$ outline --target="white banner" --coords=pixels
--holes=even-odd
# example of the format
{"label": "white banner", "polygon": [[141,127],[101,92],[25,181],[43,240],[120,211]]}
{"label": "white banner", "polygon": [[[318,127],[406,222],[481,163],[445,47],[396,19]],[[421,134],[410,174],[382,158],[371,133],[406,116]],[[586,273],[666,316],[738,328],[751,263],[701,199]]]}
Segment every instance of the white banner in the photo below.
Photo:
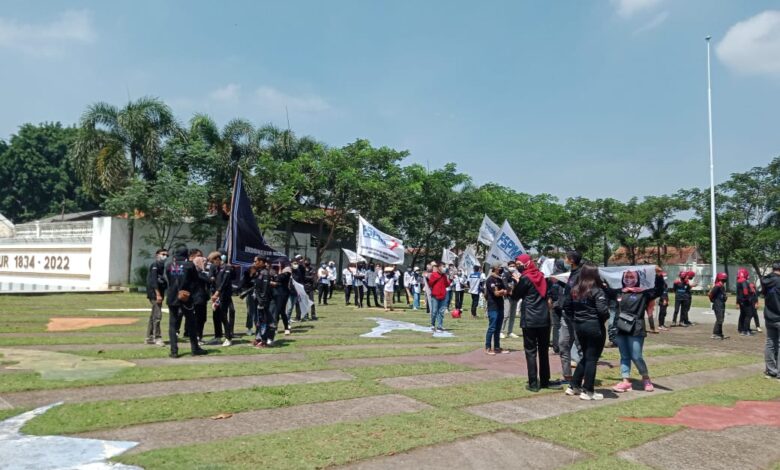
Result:
{"label": "white banner", "polygon": [[504,221],[503,225],[495,238],[486,258],[486,262],[491,265],[495,263],[504,263],[514,259],[518,256],[526,252],[523,246],[507,221]]}
{"label": "white banner", "polygon": [[311,308],[313,303],[304,289],[303,285],[294,280],[292,280],[296,293],[297,297],[297,302],[303,312],[310,313]]}
{"label": "white banner", "polygon": [[[630,271],[636,271],[640,282],[640,287],[644,289],[650,289],[655,287],[655,265],[645,265],[641,266],[628,266],[606,267],[599,267],[599,273],[601,278],[607,283],[609,288],[614,289],[622,289],[622,281],[623,273]],[[554,275],[557,280],[567,282],[571,272],[567,272]]]}
{"label": "white banner", "polygon": [[359,222],[357,242],[357,254],[373,258],[388,264],[403,264],[405,251],[402,241],[396,238],[381,232],[361,217],[359,217]]}
{"label": "white banner", "polygon": [[551,258],[545,258],[544,260],[540,260],[540,265],[539,269],[547,278],[554,273],[555,259]]}
{"label": "white banner", "polygon": [[444,264],[448,264],[452,263],[454,264],[457,259],[457,255],[455,253],[448,249],[444,248],[443,250],[442,257],[442,261]]}
{"label": "white banner", "polygon": [[347,257],[349,262],[350,263],[367,262],[366,258],[362,256],[351,250],[346,249],[342,248],[342,250]]}
{"label": "white banner", "polygon": [[478,241],[488,246],[491,246],[496,236],[500,229],[498,225],[493,222],[486,214],[483,218],[482,224],[479,230]]}
{"label": "white banner", "polygon": [[6,247],[0,247],[0,274],[9,275],[30,275],[36,277],[47,277],[80,278],[89,279],[91,272],[91,247],[38,248],[22,246],[18,247]]}
{"label": "white banner", "polygon": [[460,266],[467,275],[473,272],[473,267],[479,265],[479,261],[476,254],[476,250],[473,245],[469,245],[463,253],[460,260]]}

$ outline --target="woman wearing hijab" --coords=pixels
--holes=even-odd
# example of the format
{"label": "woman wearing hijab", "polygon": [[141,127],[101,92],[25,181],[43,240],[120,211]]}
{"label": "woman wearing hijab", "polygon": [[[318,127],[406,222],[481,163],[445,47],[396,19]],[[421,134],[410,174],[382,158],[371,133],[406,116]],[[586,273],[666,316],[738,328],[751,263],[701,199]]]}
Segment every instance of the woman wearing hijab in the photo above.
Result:
{"label": "woman wearing hijab", "polygon": [[550,381],[550,371],[548,354],[551,324],[547,298],[547,290],[548,286],[546,278],[533,261],[529,255],[523,254],[516,258],[517,272],[512,274],[515,284],[510,296],[517,301],[522,300],[520,311],[520,323],[523,333],[523,340],[528,372],[528,390],[535,392],[542,388],[549,388],[553,385]]}
{"label": "woman wearing hijab", "polygon": [[645,315],[649,301],[658,297],[663,289],[663,279],[660,268],[656,267],[655,286],[649,289],[641,287],[639,272],[630,270],[623,273],[622,282],[622,287],[618,301],[617,335],[615,339],[619,349],[622,381],[613,387],[614,392],[626,392],[632,390],[632,384],[630,378],[631,362],[635,364],[639,373],[642,377],[644,390],[648,392],[654,391],[654,387],[650,379],[648,369],[643,357],[643,346],[647,331],[645,323]]}
{"label": "woman wearing hijab", "polygon": [[737,276],[737,294],[736,301],[740,311],[738,323],[738,331],[740,335],[747,336],[752,336],[753,334],[750,327],[753,316],[754,306],[755,286],[752,293],[751,288],[752,285],[749,281],[749,274],[746,268],[739,268]]}
{"label": "woman wearing hijab", "polygon": [[[725,309],[727,298],[725,283],[729,276],[724,272],[717,274],[715,283],[708,294],[709,298],[711,301],[716,320],[713,329],[712,339],[717,339],[721,340],[729,338],[723,335],[723,325],[725,314]],[[749,322],[748,324],[748,332],[749,330]]]}

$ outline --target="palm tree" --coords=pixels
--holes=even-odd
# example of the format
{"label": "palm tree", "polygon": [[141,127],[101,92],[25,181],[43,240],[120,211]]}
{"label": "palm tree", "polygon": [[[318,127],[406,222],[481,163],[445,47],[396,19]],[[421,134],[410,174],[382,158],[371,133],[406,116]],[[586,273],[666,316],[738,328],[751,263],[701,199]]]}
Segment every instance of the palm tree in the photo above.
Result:
{"label": "palm tree", "polygon": [[163,102],[155,98],[143,97],[120,108],[104,102],[100,102],[90,105],[81,117],[79,133],[71,149],[71,157],[78,174],[85,186],[94,194],[114,192],[126,186],[132,176],[138,176],[146,180],[154,180],[162,158],[162,147],[165,140],[178,132],[179,128],[174,118],[172,110]]}

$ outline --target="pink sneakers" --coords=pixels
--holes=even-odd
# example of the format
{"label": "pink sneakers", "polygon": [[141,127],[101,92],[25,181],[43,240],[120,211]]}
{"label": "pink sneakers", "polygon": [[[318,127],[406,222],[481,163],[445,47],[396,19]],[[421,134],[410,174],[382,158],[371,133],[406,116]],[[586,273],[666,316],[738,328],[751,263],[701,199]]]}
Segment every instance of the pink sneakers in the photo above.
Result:
{"label": "pink sneakers", "polygon": [[632,390],[632,383],[628,382],[621,381],[612,388],[613,391],[620,393],[627,392]]}
{"label": "pink sneakers", "polygon": [[644,379],[643,382],[644,387],[644,391],[648,392],[652,392],[654,391],[654,387],[650,380],[648,379]]}

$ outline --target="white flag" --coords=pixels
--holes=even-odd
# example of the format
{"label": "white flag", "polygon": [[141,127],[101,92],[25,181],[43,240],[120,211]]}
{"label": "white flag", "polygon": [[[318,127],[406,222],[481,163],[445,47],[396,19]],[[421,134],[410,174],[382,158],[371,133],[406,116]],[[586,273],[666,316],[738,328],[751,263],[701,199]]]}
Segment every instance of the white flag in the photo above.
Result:
{"label": "white flag", "polygon": [[303,285],[294,280],[292,280],[297,296],[297,302],[303,312],[309,313],[313,303],[304,289]]}
{"label": "white flag", "polygon": [[[629,266],[607,267],[599,267],[599,275],[607,284],[610,289],[622,289],[622,278],[624,273],[628,271],[636,271],[639,279],[639,286],[643,289],[650,289],[655,287],[655,265],[645,265],[641,266]],[[570,272],[555,274],[553,277],[562,282],[567,282],[570,276]]]}
{"label": "white flag", "polygon": [[381,232],[361,217],[359,217],[359,222],[357,242],[357,254],[376,259],[388,264],[403,264],[404,260],[405,249],[401,240]]}
{"label": "white flag", "polygon": [[486,214],[483,218],[482,224],[479,230],[478,241],[488,246],[491,246],[496,236],[500,229],[498,225],[493,222]]}
{"label": "white flag", "polygon": [[474,245],[469,245],[463,253],[460,262],[460,266],[467,275],[473,272],[473,267],[479,265],[479,263]]}
{"label": "white flag", "polygon": [[486,262],[490,264],[507,262],[526,252],[523,246],[507,221],[504,221],[503,225],[495,238],[486,258]]}
{"label": "white flag", "polygon": [[545,258],[544,260],[540,260],[540,266],[539,270],[547,277],[551,276],[554,272],[555,268],[555,259],[551,258]]}
{"label": "white flag", "polygon": [[446,248],[443,249],[442,257],[442,261],[444,264],[448,264],[453,263],[457,260],[457,255],[453,252],[450,250]]}
{"label": "white flag", "polygon": [[355,252],[354,251],[342,248],[342,250],[347,257],[350,264],[351,263],[366,262],[367,260],[363,256],[359,255]]}

